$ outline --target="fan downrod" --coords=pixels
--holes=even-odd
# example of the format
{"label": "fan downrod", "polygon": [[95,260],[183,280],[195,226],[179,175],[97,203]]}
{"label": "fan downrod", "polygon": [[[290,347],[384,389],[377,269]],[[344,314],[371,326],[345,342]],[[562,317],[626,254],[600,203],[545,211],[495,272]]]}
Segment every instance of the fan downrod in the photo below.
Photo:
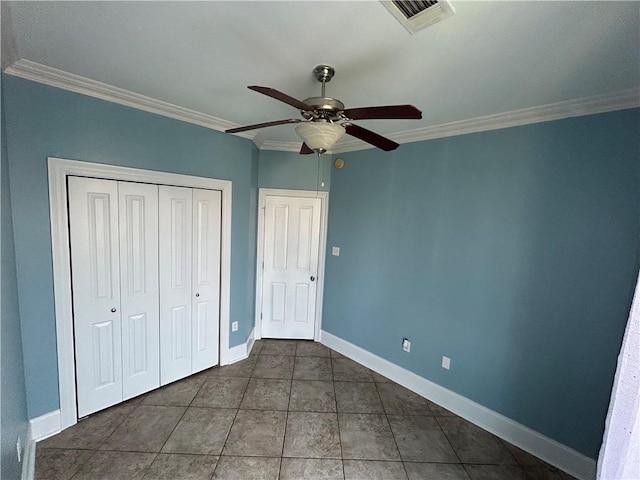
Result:
{"label": "fan downrod", "polygon": [[341,119],[340,114],[345,108],[344,104],[339,100],[325,96],[325,84],[331,80],[335,74],[335,68],[330,66],[322,64],[315,67],[313,73],[315,77],[322,85],[321,95],[318,97],[311,97],[304,100],[304,103],[312,107],[314,110],[313,112],[305,111],[300,111],[304,119],[313,119],[316,121],[336,121]]}

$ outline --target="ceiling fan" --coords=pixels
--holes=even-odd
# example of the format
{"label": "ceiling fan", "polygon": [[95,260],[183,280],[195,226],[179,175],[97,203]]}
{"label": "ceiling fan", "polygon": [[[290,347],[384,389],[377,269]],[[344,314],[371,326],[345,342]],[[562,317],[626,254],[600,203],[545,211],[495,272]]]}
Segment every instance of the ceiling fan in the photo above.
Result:
{"label": "ceiling fan", "polygon": [[422,119],[422,112],[412,105],[375,106],[347,109],[341,101],[325,96],[325,84],[331,80],[335,73],[335,69],[327,65],[317,65],[313,71],[315,78],[322,84],[321,91],[321,96],[308,98],[300,101],[273,88],[258,86],[249,86],[248,88],[278,100],[299,109],[303,119],[286,119],[250,125],[226,130],[227,133],[235,133],[272,126],[294,123],[299,123],[295,130],[304,142],[301,147],[300,154],[323,153],[330,149],[346,133],[385,151],[395,150],[399,144],[374,132],[351,123],[355,120],[384,119]]}

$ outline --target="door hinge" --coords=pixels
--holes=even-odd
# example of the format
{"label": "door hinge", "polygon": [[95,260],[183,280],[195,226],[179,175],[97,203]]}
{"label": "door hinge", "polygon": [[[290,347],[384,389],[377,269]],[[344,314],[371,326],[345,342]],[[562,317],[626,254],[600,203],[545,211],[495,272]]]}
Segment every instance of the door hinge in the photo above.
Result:
{"label": "door hinge", "polygon": [[262,312],[261,311],[260,318],[262,321],[263,316]]}

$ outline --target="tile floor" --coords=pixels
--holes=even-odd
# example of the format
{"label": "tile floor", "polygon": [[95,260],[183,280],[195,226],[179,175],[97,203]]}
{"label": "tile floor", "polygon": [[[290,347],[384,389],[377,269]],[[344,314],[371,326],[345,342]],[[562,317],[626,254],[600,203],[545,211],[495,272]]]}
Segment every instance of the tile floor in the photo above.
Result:
{"label": "tile floor", "polygon": [[38,444],[36,456],[36,479],[210,479],[267,480],[271,479],[456,480],[567,480],[571,477],[364,367],[317,343],[306,341],[263,340],[256,342],[250,358],[233,365],[213,368],[90,416],[67,430]]}

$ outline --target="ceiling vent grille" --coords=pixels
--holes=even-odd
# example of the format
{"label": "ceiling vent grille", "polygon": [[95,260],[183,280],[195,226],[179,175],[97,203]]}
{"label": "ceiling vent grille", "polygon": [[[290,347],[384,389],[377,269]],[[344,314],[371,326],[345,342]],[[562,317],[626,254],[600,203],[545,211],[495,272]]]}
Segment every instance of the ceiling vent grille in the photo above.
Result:
{"label": "ceiling vent grille", "polygon": [[455,13],[453,8],[448,0],[390,0],[392,1],[383,0],[381,2],[407,30],[409,33],[414,34],[443,19]]}

